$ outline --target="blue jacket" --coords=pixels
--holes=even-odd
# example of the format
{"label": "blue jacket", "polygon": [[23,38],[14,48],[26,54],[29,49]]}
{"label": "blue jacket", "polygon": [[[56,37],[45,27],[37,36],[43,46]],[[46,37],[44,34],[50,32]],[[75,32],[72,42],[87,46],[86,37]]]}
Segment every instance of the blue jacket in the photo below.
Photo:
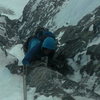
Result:
{"label": "blue jacket", "polygon": [[24,59],[22,61],[23,65],[31,65],[32,61],[36,60],[37,59],[41,59],[41,57],[45,56],[41,51],[41,49],[42,47],[47,48],[53,50],[57,49],[56,48],[56,43],[55,39],[51,38],[53,37],[48,37],[45,39],[44,40],[44,41],[39,40],[39,39],[35,37],[29,41],[28,46],[28,50],[26,54],[25,55]]}
{"label": "blue jacket", "polygon": [[24,59],[22,61],[23,65],[30,65],[33,59],[37,59],[41,58],[42,54],[41,56],[41,48],[42,42],[36,38],[33,38],[28,44],[28,50],[26,54],[25,55]]}

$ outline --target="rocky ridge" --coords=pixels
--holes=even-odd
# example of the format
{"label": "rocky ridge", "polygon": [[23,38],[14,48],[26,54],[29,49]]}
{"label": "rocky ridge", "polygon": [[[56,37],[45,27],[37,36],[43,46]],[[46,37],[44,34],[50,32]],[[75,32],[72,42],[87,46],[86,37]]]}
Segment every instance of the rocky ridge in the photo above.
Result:
{"label": "rocky ridge", "polygon": [[[81,79],[77,82],[73,80],[70,79],[70,76],[64,76],[60,73],[47,68],[43,65],[41,66],[43,67],[39,66],[41,68],[35,68],[27,77],[27,84],[32,87],[37,87],[36,92],[40,94],[41,95],[50,96],[50,95],[59,97],[62,100],[76,100],[74,96],[81,96],[91,98],[95,100],[99,100],[100,99],[100,95],[99,91],[100,87],[100,78],[99,80],[100,74],[100,60],[99,62],[100,58],[99,56],[100,52],[100,44],[99,40],[100,34],[100,7],[97,7],[93,12],[85,16],[80,20],[76,26],[72,26],[64,27],[64,26],[56,30],[55,31],[55,35],[56,34],[59,41],[58,49],[56,54],[55,57],[57,61],[60,62],[60,64],[58,63],[59,67],[62,63],[63,66],[59,68],[64,74],[64,72],[63,68],[68,67],[72,67],[74,70],[74,74],[79,72],[81,77]],[[0,37],[1,45],[7,47],[9,44],[9,46],[14,45],[13,42],[17,43],[21,43],[24,39],[34,33],[34,29],[38,24],[41,25],[45,26],[49,19],[52,19],[52,15],[56,14],[59,10],[55,11],[54,10],[57,6],[59,8],[64,2],[64,0],[55,2],[50,0],[47,2],[48,1],[42,0],[44,1],[40,1],[39,5],[33,10],[33,5],[35,5],[36,0],[30,0],[30,1],[26,6],[23,13],[23,17],[21,23],[17,20],[13,21],[9,20],[6,16],[1,16],[0,18],[5,20],[1,21],[0,28],[1,33]],[[50,2],[55,3],[49,7],[54,6],[52,10],[48,10],[51,8],[45,9],[47,8],[43,7],[43,13],[40,8],[46,3],[48,4],[49,1],[50,4]],[[17,67],[14,66],[16,64],[17,66],[17,62],[14,61],[14,62],[13,67],[9,68],[11,65],[11,63],[6,66],[10,69],[12,73],[13,73],[13,69]],[[64,63],[62,59],[66,59],[66,64]],[[45,15],[45,12],[49,11],[50,11],[50,12]],[[42,13],[41,16],[38,16],[38,13]],[[48,25],[47,25],[49,29],[52,26]],[[59,39],[58,38],[60,34],[62,34]],[[90,86],[89,82],[92,81],[91,83],[92,83]],[[33,29],[32,25],[33,26],[35,27]],[[34,96],[37,98],[37,95]],[[52,12],[53,9],[54,12]],[[37,67],[37,65],[34,66]],[[51,15],[48,14],[50,13]],[[41,17],[44,16],[43,18]],[[72,91],[67,91],[70,90]]]}

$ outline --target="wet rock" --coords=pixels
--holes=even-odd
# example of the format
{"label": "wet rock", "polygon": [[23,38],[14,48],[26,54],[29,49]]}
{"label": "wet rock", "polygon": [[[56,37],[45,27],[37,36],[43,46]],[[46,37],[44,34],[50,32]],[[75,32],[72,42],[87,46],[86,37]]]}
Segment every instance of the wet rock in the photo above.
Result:
{"label": "wet rock", "polygon": [[91,59],[98,59],[99,61],[100,57],[100,44],[96,45],[94,45],[89,47],[87,50],[87,55],[91,55]]}
{"label": "wet rock", "polygon": [[65,56],[67,58],[73,57],[79,52],[83,51],[86,46],[86,42],[84,41],[80,38],[75,38],[77,39],[72,39],[65,42],[67,43],[63,46],[59,47],[59,50],[57,51],[58,55],[60,54]]}
{"label": "wet rock", "polygon": [[95,73],[97,76],[100,75],[99,72],[100,74],[99,68],[100,70],[100,61],[97,61],[93,60],[95,61],[91,60],[88,64],[87,62],[87,65],[83,66],[83,68],[81,68],[80,72],[81,74],[85,72],[89,75],[91,76],[92,75]]}
{"label": "wet rock", "polygon": [[17,60],[12,63],[5,66],[6,67],[9,69],[12,74],[19,74],[21,70],[21,68],[22,67],[18,66],[18,60]]}
{"label": "wet rock", "polygon": [[51,96],[56,96],[62,99],[63,100],[74,100],[74,98],[63,90],[62,85],[64,78],[61,74],[45,67],[38,67],[40,68],[36,68],[32,71],[31,72],[27,77],[27,84],[32,87],[36,87],[36,92],[37,92],[42,95],[48,96],[53,95]]}
{"label": "wet rock", "polygon": [[18,27],[17,29],[14,27],[18,25],[16,25],[17,21],[18,20],[10,20],[7,16],[1,15],[0,16],[0,44],[3,46],[5,46],[9,48],[10,47],[14,44],[15,44],[18,39],[19,41],[18,37],[17,32]]}
{"label": "wet rock", "polygon": [[[39,67],[37,68],[36,68],[29,74],[28,79],[29,82],[28,82],[30,86],[31,86],[35,87],[33,86],[37,87],[37,91],[40,91],[50,89],[50,87],[53,88],[51,87],[58,85],[56,84],[60,85],[60,80],[58,80],[63,78],[62,75],[57,72],[54,71],[44,67]],[[53,82],[56,81],[57,81],[57,83]]]}

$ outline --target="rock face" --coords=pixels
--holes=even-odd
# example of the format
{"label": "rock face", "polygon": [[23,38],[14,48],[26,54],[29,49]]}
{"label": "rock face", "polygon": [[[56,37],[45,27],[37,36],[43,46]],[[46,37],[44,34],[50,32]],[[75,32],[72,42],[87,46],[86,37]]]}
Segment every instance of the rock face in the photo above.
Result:
{"label": "rock face", "polygon": [[49,1],[43,0],[38,1],[36,0],[30,0],[26,6],[23,12],[22,26],[19,30],[21,40],[22,39],[28,36],[30,32],[30,35],[34,33],[34,31],[37,26],[38,25],[45,26],[49,28],[52,28],[50,27],[54,26],[55,23],[50,22],[52,23],[50,24],[47,22],[51,20],[52,22],[52,18],[58,13],[60,8],[64,2],[66,0],[47,0]]}
{"label": "rock face", "polygon": [[87,51],[87,55],[91,55],[91,59],[95,59],[93,60],[98,59],[99,61],[100,57],[100,44],[96,45],[94,45],[89,47]]}
{"label": "rock face", "polygon": [[29,85],[37,88],[36,91],[37,92],[41,94],[42,95],[46,94],[44,95],[49,96],[50,96],[50,95],[59,97],[60,98],[63,100],[75,100],[73,97],[64,91],[62,86],[64,79],[62,75],[57,72],[56,72],[45,67],[41,67],[39,68],[35,68],[28,77],[29,80],[30,78],[29,83]]}
{"label": "rock face", "polygon": [[[95,100],[100,100],[100,93],[98,92],[100,88],[100,78],[99,80],[100,74],[100,45],[100,41],[99,43],[100,35],[100,7],[97,7],[92,13],[85,16],[80,20],[76,26],[74,26],[62,27],[55,31],[55,33],[57,36],[58,42],[59,42],[57,51],[55,57],[57,61],[56,65],[59,70],[57,70],[57,72],[45,67],[43,64],[40,68],[35,65],[34,71],[33,69],[27,76],[27,84],[32,87],[36,87],[36,92],[37,92],[43,95],[50,96],[50,95],[59,97],[63,100],[75,100],[74,96],[81,96],[91,98]],[[21,42],[33,33],[36,26],[39,24],[39,25],[48,26],[48,28],[52,28],[53,27],[49,24],[45,24],[51,19],[52,20],[53,15],[55,15],[58,11],[59,13],[59,9],[64,2],[64,0],[51,0],[45,1],[47,0],[41,0],[40,2],[35,2],[38,0],[30,0],[28,4],[26,6],[23,12],[23,15],[22,22],[10,21],[6,19],[6,29],[5,26],[0,26],[1,28],[2,35],[0,35],[0,43],[3,45],[7,46],[6,41],[10,41],[8,42],[11,46],[15,40],[17,42],[15,43]],[[70,79],[70,76],[64,76],[60,73],[64,74],[64,72],[68,70],[68,67],[71,72],[70,68],[74,68],[74,73],[73,78],[79,71],[81,78],[78,82],[77,82]],[[16,72],[15,69],[17,65],[15,66],[14,67],[15,63],[7,66],[11,71],[13,74],[13,70],[15,75]],[[38,6],[34,6],[37,4],[35,3],[39,3]],[[46,7],[47,5],[51,5],[47,8]],[[14,33],[18,32],[18,34],[17,35]],[[71,90],[70,92],[66,90]],[[14,26],[14,30],[12,29]],[[53,10],[56,9],[57,7],[57,10]],[[54,22],[52,25],[55,24]],[[12,25],[14,24],[15,26]]]}
{"label": "rock face", "polygon": [[60,48],[64,48],[61,50],[63,50],[63,54],[65,54],[67,58],[68,57],[72,57],[74,56],[79,52],[86,51],[87,53],[87,54],[96,56],[97,54],[99,57],[99,40],[97,44],[94,43],[94,47],[91,43],[95,42],[97,39],[98,41],[100,30],[99,31],[100,25],[100,17],[99,19],[100,14],[99,16],[100,7],[99,7],[95,10],[94,10],[92,14],[86,15],[83,19],[82,18],[76,26],[63,27],[57,30],[56,32],[57,34],[61,32],[63,32],[63,35],[59,41],[62,44],[64,44],[64,46],[62,45],[59,49],[60,52]]}
{"label": "rock face", "polygon": [[17,29],[18,29],[16,25],[17,23],[18,25],[18,21],[16,20],[11,20],[7,17],[3,15],[0,15],[0,45],[3,46],[10,47],[14,44],[16,44],[19,39],[19,36],[17,34]]}

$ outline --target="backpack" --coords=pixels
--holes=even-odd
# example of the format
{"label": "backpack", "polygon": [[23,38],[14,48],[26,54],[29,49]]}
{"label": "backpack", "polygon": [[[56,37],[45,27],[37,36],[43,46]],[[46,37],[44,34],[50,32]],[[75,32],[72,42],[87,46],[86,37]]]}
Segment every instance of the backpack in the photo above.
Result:
{"label": "backpack", "polygon": [[23,49],[25,54],[28,50],[28,45],[30,41],[34,38],[38,38],[39,40],[43,42],[43,40],[47,37],[53,37],[55,40],[55,38],[54,34],[47,29],[42,27],[38,27],[35,32],[35,35],[34,36],[30,36],[23,45]]}

